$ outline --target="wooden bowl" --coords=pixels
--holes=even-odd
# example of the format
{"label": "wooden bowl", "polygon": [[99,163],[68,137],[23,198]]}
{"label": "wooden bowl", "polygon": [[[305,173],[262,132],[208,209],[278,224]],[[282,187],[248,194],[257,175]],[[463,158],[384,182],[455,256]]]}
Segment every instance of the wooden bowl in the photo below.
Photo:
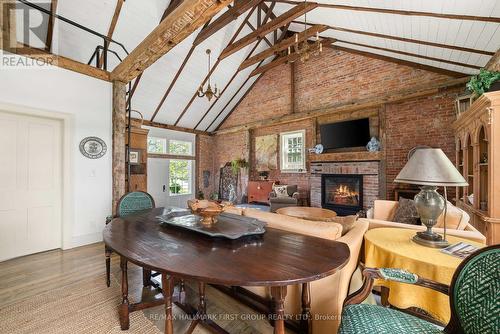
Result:
{"label": "wooden bowl", "polygon": [[202,218],[201,223],[209,226],[215,224],[217,221],[217,216],[223,212],[223,205],[216,202],[205,200],[189,200],[188,205],[192,213]]}

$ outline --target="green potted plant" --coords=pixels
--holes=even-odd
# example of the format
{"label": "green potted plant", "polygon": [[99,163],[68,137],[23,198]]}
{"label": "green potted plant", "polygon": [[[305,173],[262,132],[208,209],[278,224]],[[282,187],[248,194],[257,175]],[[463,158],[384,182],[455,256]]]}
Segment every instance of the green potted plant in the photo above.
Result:
{"label": "green potted plant", "polygon": [[481,96],[484,92],[500,90],[500,72],[494,72],[483,69],[481,69],[479,75],[473,76],[467,84],[467,88],[471,91],[473,91],[477,97]]}
{"label": "green potted plant", "polygon": [[239,158],[231,161],[231,168],[234,175],[237,175],[241,167],[242,168],[247,168],[249,167],[249,163],[244,159],[243,158]]}

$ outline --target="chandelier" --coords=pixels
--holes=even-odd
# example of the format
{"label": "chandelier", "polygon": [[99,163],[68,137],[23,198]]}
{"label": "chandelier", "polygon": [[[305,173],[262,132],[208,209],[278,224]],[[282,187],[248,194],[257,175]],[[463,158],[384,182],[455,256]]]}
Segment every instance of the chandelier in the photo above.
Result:
{"label": "chandelier", "polygon": [[207,48],[206,52],[208,56],[208,85],[206,90],[203,89],[203,84],[201,85],[200,86],[197,93],[199,98],[200,97],[205,97],[205,95],[210,102],[213,97],[217,99],[220,95],[216,86],[217,85],[214,85],[214,89],[212,90],[210,78],[211,73],[210,72],[211,67],[210,64],[210,58],[211,50]]}
{"label": "chandelier", "polygon": [[[311,55],[318,56],[322,51],[322,44],[320,40],[319,34],[320,33],[316,32],[316,39],[314,43],[310,43],[306,38],[303,42],[299,42],[299,33],[295,33],[295,41],[293,45],[288,47],[288,55],[295,54],[299,57],[290,60],[289,62],[294,62],[297,58],[303,63],[310,59]],[[307,11],[304,15],[304,34],[307,29]],[[303,2],[305,3],[308,1],[306,0]]]}

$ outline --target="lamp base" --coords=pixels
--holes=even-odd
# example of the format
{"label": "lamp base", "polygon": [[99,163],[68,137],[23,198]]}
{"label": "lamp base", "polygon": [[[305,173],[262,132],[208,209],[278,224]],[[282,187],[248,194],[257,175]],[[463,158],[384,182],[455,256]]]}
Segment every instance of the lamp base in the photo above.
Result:
{"label": "lamp base", "polygon": [[444,248],[449,246],[449,242],[446,240],[442,238],[442,236],[436,233],[430,232],[432,233],[424,232],[417,232],[415,236],[413,236],[412,240],[416,243],[423,246],[435,248]]}

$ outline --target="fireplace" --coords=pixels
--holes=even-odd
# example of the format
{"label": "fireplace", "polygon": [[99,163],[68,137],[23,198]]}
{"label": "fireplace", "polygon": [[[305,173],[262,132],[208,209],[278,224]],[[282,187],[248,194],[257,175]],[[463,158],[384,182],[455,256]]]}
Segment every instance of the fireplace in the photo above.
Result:
{"label": "fireplace", "polygon": [[322,186],[322,207],[328,209],[334,210],[340,216],[355,214],[359,211],[363,209],[363,176],[355,174],[322,174],[321,182]]}

